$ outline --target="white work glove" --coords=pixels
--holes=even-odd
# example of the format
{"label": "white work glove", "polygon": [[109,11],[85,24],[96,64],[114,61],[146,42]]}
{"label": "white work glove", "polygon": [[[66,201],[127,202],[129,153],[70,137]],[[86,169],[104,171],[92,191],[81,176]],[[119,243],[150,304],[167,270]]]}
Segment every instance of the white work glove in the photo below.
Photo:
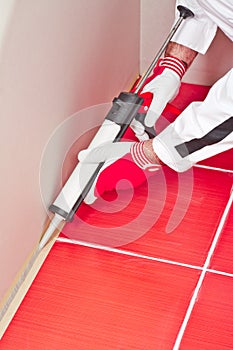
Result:
{"label": "white work glove", "polygon": [[131,126],[136,136],[140,141],[145,140],[150,138],[146,131],[146,128],[150,128],[155,126],[155,122],[162,113],[168,102],[174,99],[178,93],[181,84],[181,80],[186,70],[186,66],[185,63],[174,57],[168,56],[163,59],[159,61],[151,80],[146,84],[141,92],[143,98],[143,93],[151,92],[153,95],[152,101],[148,110],[148,106],[143,106],[145,115],[143,122],[138,120],[134,119]]}
{"label": "white work glove", "polygon": [[85,204],[91,204],[96,200],[97,196],[101,196],[106,191],[110,191],[114,189],[117,182],[123,179],[128,179],[134,187],[136,187],[146,180],[145,174],[139,169],[153,171],[160,169],[160,165],[151,164],[144,151],[144,142],[118,142],[116,143],[110,143],[91,149],[87,149],[80,152],[78,156],[81,165],[80,176],[80,183],[82,188],[82,179],[90,178],[91,175],[89,171],[90,165],[94,165],[98,166],[98,163],[105,162],[100,171],[90,191],[84,200]]}

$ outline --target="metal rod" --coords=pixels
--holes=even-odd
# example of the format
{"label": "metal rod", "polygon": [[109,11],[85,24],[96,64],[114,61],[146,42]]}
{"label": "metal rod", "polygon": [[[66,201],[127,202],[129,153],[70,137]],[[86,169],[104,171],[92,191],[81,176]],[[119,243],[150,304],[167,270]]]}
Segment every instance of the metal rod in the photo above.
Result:
{"label": "metal rod", "polygon": [[184,19],[183,17],[179,17],[179,18],[175,24],[167,37],[165,41],[160,49],[149,67],[139,82],[139,83],[135,91],[135,93],[138,93],[140,91],[144,84],[146,80],[150,75],[152,71],[156,65],[159,59],[165,50],[172,37],[173,37],[175,33]]}

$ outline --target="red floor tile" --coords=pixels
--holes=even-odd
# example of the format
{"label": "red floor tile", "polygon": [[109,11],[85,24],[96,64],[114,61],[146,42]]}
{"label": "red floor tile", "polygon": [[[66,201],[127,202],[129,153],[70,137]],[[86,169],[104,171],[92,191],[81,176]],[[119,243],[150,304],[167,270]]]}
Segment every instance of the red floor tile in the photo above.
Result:
{"label": "red floor tile", "polygon": [[[131,201],[127,197],[129,193],[122,192],[120,198],[111,202],[96,201],[94,209],[84,205],[77,212],[74,222],[67,224],[63,230],[63,234],[70,238],[110,246],[119,247],[123,249],[151,256],[197,265],[203,265],[212,240],[229,197],[233,179],[229,174],[220,172],[195,168],[191,171],[179,175],[165,167],[163,172],[157,173],[151,180],[148,192],[145,184],[136,190]],[[177,209],[173,212],[175,204]],[[108,198],[111,199],[111,193]]]}
{"label": "red floor tile", "polygon": [[211,262],[211,268],[226,272],[231,273],[233,274],[233,206],[229,212],[228,219],[221,235],[217,246],[214,253],[213,258]]}
{"label": "red floor tile", "polygon": [[195,306],[180,346],[180,350],[195,350],[199,349],[204,350],[233,350],[233,278],[212,274],[208,274],[204,281],[204,283],[200,292],[198,300]]}
{"label": "red floor tile", "polygon": [[182,83],[180,88],[179,93],[176,98],[172,101],[172,104],[181,110],[185,109],[191,102],[196,101],[203,101],[207,95],[210,89],[210,86],[196,85],[197,84]]}
{"label": "red floor tile", "polygon": [[171,349],[183,318],[197,280],[199,272],[194,270],[121,255],[67,244],[56,243],[13,320],[0,343],[0,350],[65,350],[73,349],[86,350],[133,349],[138,350]]}
{"label": "red floor tile", "polygon": [[213,167],[218,167],[223,169],[232,170],[233,170],[233,149],[229,150],[220,154],[205,160],[199,163],[201,164]]}

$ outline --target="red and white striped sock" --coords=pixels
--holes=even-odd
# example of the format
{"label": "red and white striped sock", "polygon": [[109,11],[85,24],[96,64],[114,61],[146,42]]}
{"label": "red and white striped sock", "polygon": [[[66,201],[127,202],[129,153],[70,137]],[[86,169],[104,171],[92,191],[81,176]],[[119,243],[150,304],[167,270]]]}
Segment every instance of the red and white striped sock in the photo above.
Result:
{"label": "red and white striped sock", "polygon": [[159,65],[165,68],[168,68],[172,70],[176,73],[177,73],[181,80],[187,69],[187,65],[184,62],[177,58],[172,56],[167,56],[159,62]]}
{"label": "red and white striped sock", "polygon": [[154,171],[159,169],[160,168],[160,164],[152,164],[151,162],[146,155],[144,151],[144,145],[145,141],[141,141],[143,142],[137,142],[132,144],[130,152],[133,160],[136,164],[139,167],[144,170],[146,169],[150,171]]}

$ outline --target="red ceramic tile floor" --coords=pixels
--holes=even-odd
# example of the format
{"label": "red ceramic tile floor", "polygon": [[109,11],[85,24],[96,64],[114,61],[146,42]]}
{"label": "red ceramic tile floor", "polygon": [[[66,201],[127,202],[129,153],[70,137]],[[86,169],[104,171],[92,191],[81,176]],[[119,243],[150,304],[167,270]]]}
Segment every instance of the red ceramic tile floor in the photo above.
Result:
{"label": "red ceramic tile floor", "polygon": [[133,349],[137,350],[172,349],[180,325],[199,275],[199,271],[183,267],[174,266],[99,250],[67,244],[56,243],[0,343],[0,350],[61,350],[86,350]]}
{"label": "red ceramic tile floor", "polygon": [[[121,249],[159,258],[166,259],[188,264],[202,265],[204,261],[210,245],[229,197],[230,190],[233,182],[232,174],[217,171],[195,168],[191,171],[179,175],[169,169],[165,168],[149,180],[149,192],[146,183],[135,191],[131,201],[127,198],[131,192],[120,192],[120,197],[114,201],[97,201],[94,209],[84,205],[80,208],[73,222],[65,226],[62,234],[69,238],[114,247],[121,247]],[[111,193],[104,199],[112,200]],[[111,208],[115,212],[108,212]]]}
{"label": "red ceramic tile floor", "polygon": [[206,275],[202,288],[199,294],[198,300],[194,308],[183,338],[180,346],[180,350],[194,350],[198,349],[205,350],[233,350],[233,278],[231,277],[209,274]]}
{"label": "red ceramic tile floor", "polygon": [[[120,247],[121,254],[99,249],[82,247],[72,244],[56,243],[1,341],[0,350],[14,350],[41,349],[45,350],[74,349],[88,350],[93,349],[139,349],[156,349],[171,350],[176,343],[180,328],[183,323],[211,245],[218,229],[224,210],[229,199],[232,178],[228,174],[209,170],[195,169],[195,178],[191,204],[184,218],[185,224],[181,223],[172,234],[156,231],[154,227],[166,227],[168,213],[163,218],[163,211],[170,212],[174,204],[177,192],[170,171],[166,175],[169,179],[165,205],[158,211],[160,226],[155,226],[136,242]],[[232,326],[232,306],[233,277],[216,275],[212,273],[207,273],[181,340],[180,349],[190,350],[203,349],[231,349],[233,339]],[[98,232],[97,225],[105,224],[105,232],[110,232],[113,219],[117,222],[118,213],[111,213],[112,220],[107,222],[101,218],[102,212],[97,213],[100,221],[96,221],[97,210],[89,211],[89,227]],[[140,207],[146,189],[138,189],[134,196],[141,198],[136,207],[130,202],[127,208],[128,212],[125,221],[130,221]],[[150,248],[155,258],[159,258],[161,251],[169,253],[171,261],[164,263],[152,260],[147,252]],[[144,248],[144,257],[131,256],[135,243]],[[172,258],[185,262],[190,254],[189,263],[195,261],[198,266],[186,267],[179,266]],[[80,220],[80,228],[85,233],[85,224]],[[183,184],[188,187],[189,181],[185,178]],[[192,216],[190,210],[194,211],[196,206],[196,214]],[[197,258],[199,246],[201,259]],[[163,197],[158,191],[161,202]],[[229,222],[225,226],[224,230],[228,228]],[[83,211],[88,211],[84,205]],[[70,224],[75,226],[77,222]],[[143,240],[143,244],[137,243]]]}
{"label": "red ceramic tile floor", "polygon": [[233,274],[233,209],[232,207],[229,213],[228,218],[220,238],[213,257],[210,267],[214,269],[227,272]]}
{"label": "red ceramic tile floor", "polygon": [[[177,197],[174,188],[176,184],[173,175],[167,179],[168,186],[166,202],[166,205],[157,222],[147,234],[140,239],[124,247],[124,249],[145,253],[151,255],[186,263],[197,265],[202,265],[210,246],[212,240],[218,226],[220,219],[228,200],[233,182],[232,174],[200,169],[194,169],[193,188],[190,198],[190,205],[188,206],[184,216],[179,225],[169,234],[166,233],[166,225],[170,218],[171,209],[174,205]],[[189,194],[181,189],[180,197],[184,197]],[[177,211],[175,215],[179,217],[180,211],[182,211],[182,201],[180,202],[181,209]]]}

